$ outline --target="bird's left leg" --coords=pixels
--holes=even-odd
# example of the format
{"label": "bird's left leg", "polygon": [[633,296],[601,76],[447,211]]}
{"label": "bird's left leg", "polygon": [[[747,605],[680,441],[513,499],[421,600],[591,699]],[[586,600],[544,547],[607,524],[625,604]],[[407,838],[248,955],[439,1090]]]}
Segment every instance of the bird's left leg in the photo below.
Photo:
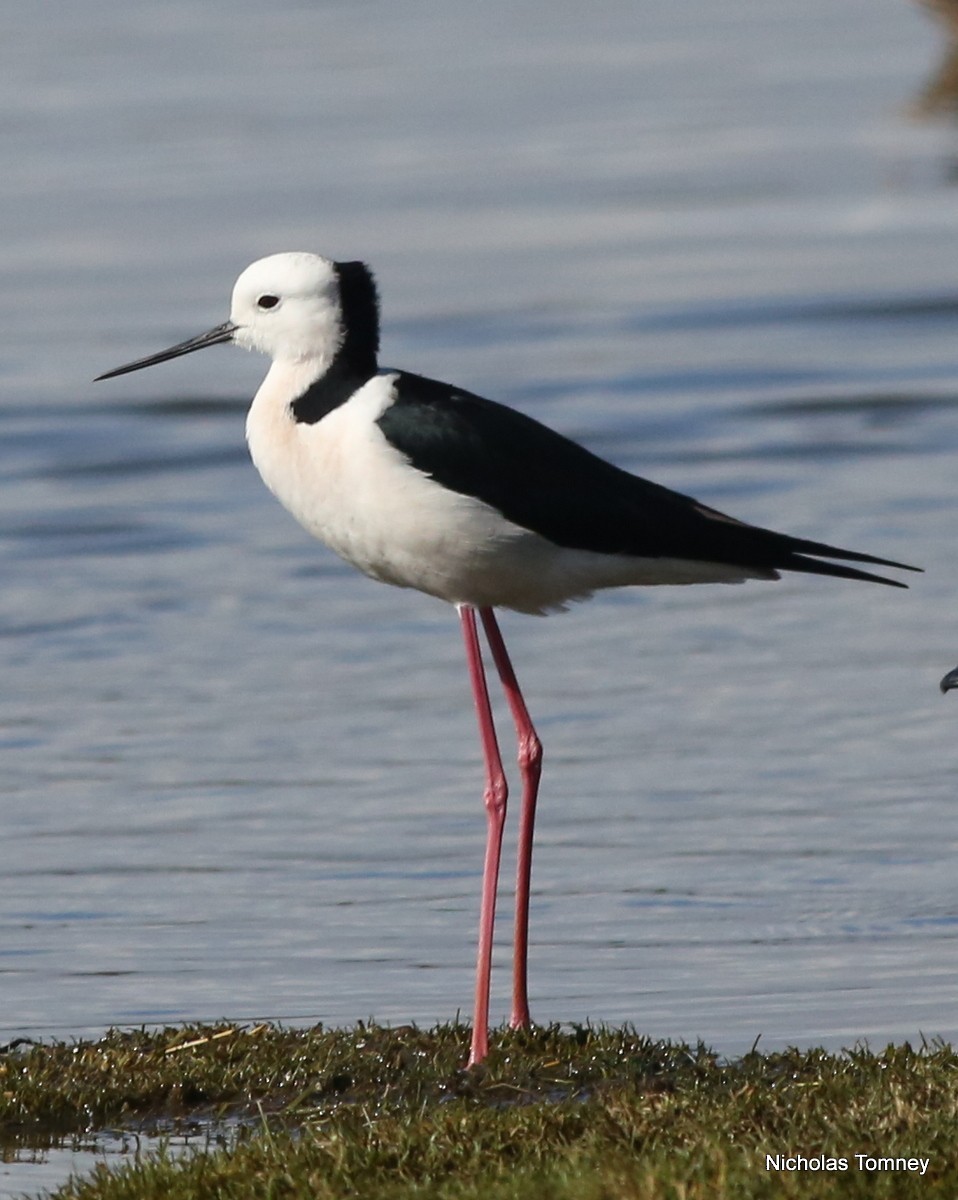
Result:
{"label": "bird's left leg", "polygon": [[499,752],[482,659],[474,608],[461,604],[458,608],[465,643],[467,660],[479,726],[486,771],[486,782],[484,797],[488,826],[481,901],[472,1045],[468,1062],[470,1066],[482,1061],[488,1053],[488,1037],[491,964],[496,899],[508,790]]}
{"label": "bird's left leg", "polygon": [[512,1028],[524,1029],[530,1027],[527,981],[528,936],[532,857],[534,824],[542,762],[542,745],[531,720],[492,607],[483,607],[479,611],[490,648],[515,725],[518,745],[518,760],[522,781],[522,794],[518,837],[516,882],[512,1012],[510,1022]]}

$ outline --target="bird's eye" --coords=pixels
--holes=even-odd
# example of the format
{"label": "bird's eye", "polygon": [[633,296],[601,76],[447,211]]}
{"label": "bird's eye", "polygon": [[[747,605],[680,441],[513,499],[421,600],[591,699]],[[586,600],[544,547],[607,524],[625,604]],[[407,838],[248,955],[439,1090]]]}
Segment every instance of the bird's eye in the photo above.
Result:
{"label": "bird's eye", "polygon": [[279,297],[275,295],[266,294],[261,296],[257,300],[257,306],[261,309],[265,310],[274,308],[279,302]]}

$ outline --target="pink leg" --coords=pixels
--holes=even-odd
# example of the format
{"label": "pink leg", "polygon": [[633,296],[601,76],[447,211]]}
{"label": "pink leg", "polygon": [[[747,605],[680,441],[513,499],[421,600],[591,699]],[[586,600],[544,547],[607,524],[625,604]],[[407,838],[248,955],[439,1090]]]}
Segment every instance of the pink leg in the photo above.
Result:
{"label": "pink leg", "polygon": [[484,798],[488,824],[481,900],[474,1015],[472,1042],[468,1064],[473,1065],[482,1061],[488,1053],[489,1004],[492,948],[497,888],[508,790],[499,752],[482,661],[474,609],[463,604],[459,610],[474,700],[477,713],[486,771]]}
{"label": "pink leg", "polygon": [[542,746],[534,728],[493,611],[486,607],[479,610],[490,647],[515,724],[518,744],[518,759],[523,785],[518,839],[515,914],[512,1013],[510,1022],[512,1028],[526,1028],[530,1026],[527,985],[528,927],[534,823],[542,761]]}

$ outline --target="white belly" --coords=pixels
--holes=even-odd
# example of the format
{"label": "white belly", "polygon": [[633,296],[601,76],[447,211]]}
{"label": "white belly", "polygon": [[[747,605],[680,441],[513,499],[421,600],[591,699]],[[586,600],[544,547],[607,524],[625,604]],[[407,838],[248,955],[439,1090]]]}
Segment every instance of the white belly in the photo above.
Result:
{"label": "white belly", "polygon": [[508,607],[533,614],[555,609],[602,588],[645,583],[737,582],[751,573],[739,568],[680,560],[642,559],[561,548],[536,534],[516,526],[491,507],[474,498],[449,491],[415,468],[386,441],[376,422],[391,401],[391,374],[376,375],[347,402],[314,424],[296,423],[288,409],[288,396],[299,394],[289,369],[277,364],[271,369],[254,400],[247,421],[247,439],[253,461],[269,489],[309,532],[368,576],[398,586],[414,588],[455,604]]}

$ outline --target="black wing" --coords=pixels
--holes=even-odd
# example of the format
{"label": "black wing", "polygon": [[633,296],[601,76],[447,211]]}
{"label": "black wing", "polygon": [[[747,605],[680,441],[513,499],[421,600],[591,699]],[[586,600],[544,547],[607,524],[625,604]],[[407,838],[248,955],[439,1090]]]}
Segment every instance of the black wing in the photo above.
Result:
{"label": "black wing", "polygon": [[901,583],[846,566],[816,560],[817,556],[918,571],[905,564],[781,534],[739,521],[679,493],[626,472],[520,412],[449,385],[404,372],[396,372],[396,399],[377,421],[386,439],[418,468],[452,491],[472,496],[497,509],[506,519],[563,547],[648,558],[677,558],[773,570],[777,569],[873,581],[903,587]]}

